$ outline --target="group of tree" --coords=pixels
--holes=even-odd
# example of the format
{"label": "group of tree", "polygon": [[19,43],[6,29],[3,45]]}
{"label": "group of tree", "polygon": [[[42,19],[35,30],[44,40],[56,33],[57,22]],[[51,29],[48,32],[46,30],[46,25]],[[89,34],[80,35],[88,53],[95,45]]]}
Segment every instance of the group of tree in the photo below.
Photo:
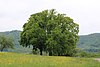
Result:
{"label": "group of tree", "polygon": [[75,23],[74,23],[73,19],[72,19],[64,14],[57,13],[55,10],[56,9],[52,9],[50,10],[45,10],[41,12],[37,13],[31,15],[27,22],[27,24],[26,22],[23,26],[23,32],[22,30],[21,35],[20,44],[25,47],[30,47],[31,45],[33,46],[33,50],[37,51],[39,48],[40,52],[40,54],[41,56],[43,51],[50,53],[48,54],[50,55],[54,55],[61,56],[63,55],[72,56],[76,47],[76,44],[79,38],[78,35],[79,29],[79,25]]}
{"label": "group of tree", "polygon": [[0,49],[1,53],[4,49],[10,48],[14,48],[14,46],[13,39],[10,37],[8,37],[3,35],[1,36],[0,37]]}

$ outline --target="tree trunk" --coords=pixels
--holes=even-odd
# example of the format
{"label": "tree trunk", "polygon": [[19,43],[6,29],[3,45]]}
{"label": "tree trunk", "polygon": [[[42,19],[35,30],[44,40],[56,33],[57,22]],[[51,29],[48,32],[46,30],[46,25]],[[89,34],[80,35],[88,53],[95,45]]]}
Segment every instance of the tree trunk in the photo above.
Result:
{"label": "tree trunk", "polygon": [[58,53],[58,56],[60,56],[60,53]]}
{"label": "tree trunk", "polygon": [[49,54],[49,56],[52,56],[52,51],[50,51]]}
{"label": "tree trunk", "polygon": [[2,47],[1,49],[1,53],[3,51],[4,47]]}
{"label": "tree trunk", "polygon": [[40,51],[40,55],[43,55],[42,50],[43,52],[43,46],[40,42],[39,46],[40,44],[39,49]]}
{"label": "tree trunk", "polygon": [[43,55],[42,50],[41,48],[40,51],[40,55]]}

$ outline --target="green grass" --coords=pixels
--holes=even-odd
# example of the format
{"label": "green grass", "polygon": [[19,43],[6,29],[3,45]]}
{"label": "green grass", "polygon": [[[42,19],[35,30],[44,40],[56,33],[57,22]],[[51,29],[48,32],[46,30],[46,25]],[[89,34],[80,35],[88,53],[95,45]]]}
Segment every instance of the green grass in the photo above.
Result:
{"label": "green grass", "polygon": [[0,67],[100,67],[100,62],[94,60],[90,58],[79,58],[69,57],[65,57],[51,56],[40,56],[28,54],[24,54],[12,53],[8,53],[4,52],[6,53],[2,52],[4,53],[0,53]]}

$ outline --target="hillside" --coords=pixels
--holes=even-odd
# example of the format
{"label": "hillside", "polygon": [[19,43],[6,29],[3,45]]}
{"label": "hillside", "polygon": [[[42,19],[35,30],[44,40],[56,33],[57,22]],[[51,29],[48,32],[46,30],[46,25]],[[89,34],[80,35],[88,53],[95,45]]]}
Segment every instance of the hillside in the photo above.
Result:
{"label": "hillside", "polygon": [[[93,33],[95,34],[85,35],[80,36],[79,41],[77,45],[77,48],[79,48],[86,51],[92,52],[96,52],[100,50],[100,33]],[[31,52],[31,49],[27,48],[25,48],[19,45],[20,35],[21,31],[15,30],[11,31],[3,32],[0,32],[0,35],[3,35],[10,36],[14,39],[15,49],[10,49],[7,51],[18,52]]]}
{"label": "hillside", "polygon": [[90,52],[96,52],[100,51],[100,33],[95,33],[93,34],[92,34],[81,36],[80,37],[77,47]]}
{"label": "hillside", "polygon": [[17,46],[15,47],[19,46],[19,42],[18,42],[20,38],[20,32],[22,31],[14,30],[12,31],[0,32],[0,35],[5,35],[13,38],[14,40],[14,44]]}
{"label": "hillside", "polygon": [[23,47],[19,44],[20,36],[21,31],[15,30],[12,31],[0,32],[0,35],[5,35],[10,37],[13,38],[15,47],[13,48],[15,49],[9,49],[5,51],[13,52],[24,53],[30,53],[31,52],[31,48],[25,48]]}

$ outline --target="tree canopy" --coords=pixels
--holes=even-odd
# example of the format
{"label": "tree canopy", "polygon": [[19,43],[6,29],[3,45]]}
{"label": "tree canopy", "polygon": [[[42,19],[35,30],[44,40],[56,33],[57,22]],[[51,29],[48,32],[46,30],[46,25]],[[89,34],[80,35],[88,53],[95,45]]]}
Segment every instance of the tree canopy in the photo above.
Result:
{"label": "tree canopy", "polygon": [[42,55],[42,52],[45,51],[49,53],[49,55],[70,55],[70,56],[72,55],[74,50],[76,46],[76,44],[78,40],[79,25],[73,22],[73,19],[72,19],[64,14],[57,13],[55,10],[56,9],[52,9],[50,10],[45,10],[41,12],[37,13],[31,15],[27,22],[27,24],[26,22],[23,26],[23,30],[21,34],[21,37],[20,44],[27,47],[31,45],[33,46],[33,50],[35,50],[39,49],[40,51],[40,55]]}
{"label": "tree canopy", "polygon": [[13,41],[11,37],[1,36],[0,37],[0,51],[4,51],[2,50],[9,48],[13,48],[14,46],[14,45]]}

